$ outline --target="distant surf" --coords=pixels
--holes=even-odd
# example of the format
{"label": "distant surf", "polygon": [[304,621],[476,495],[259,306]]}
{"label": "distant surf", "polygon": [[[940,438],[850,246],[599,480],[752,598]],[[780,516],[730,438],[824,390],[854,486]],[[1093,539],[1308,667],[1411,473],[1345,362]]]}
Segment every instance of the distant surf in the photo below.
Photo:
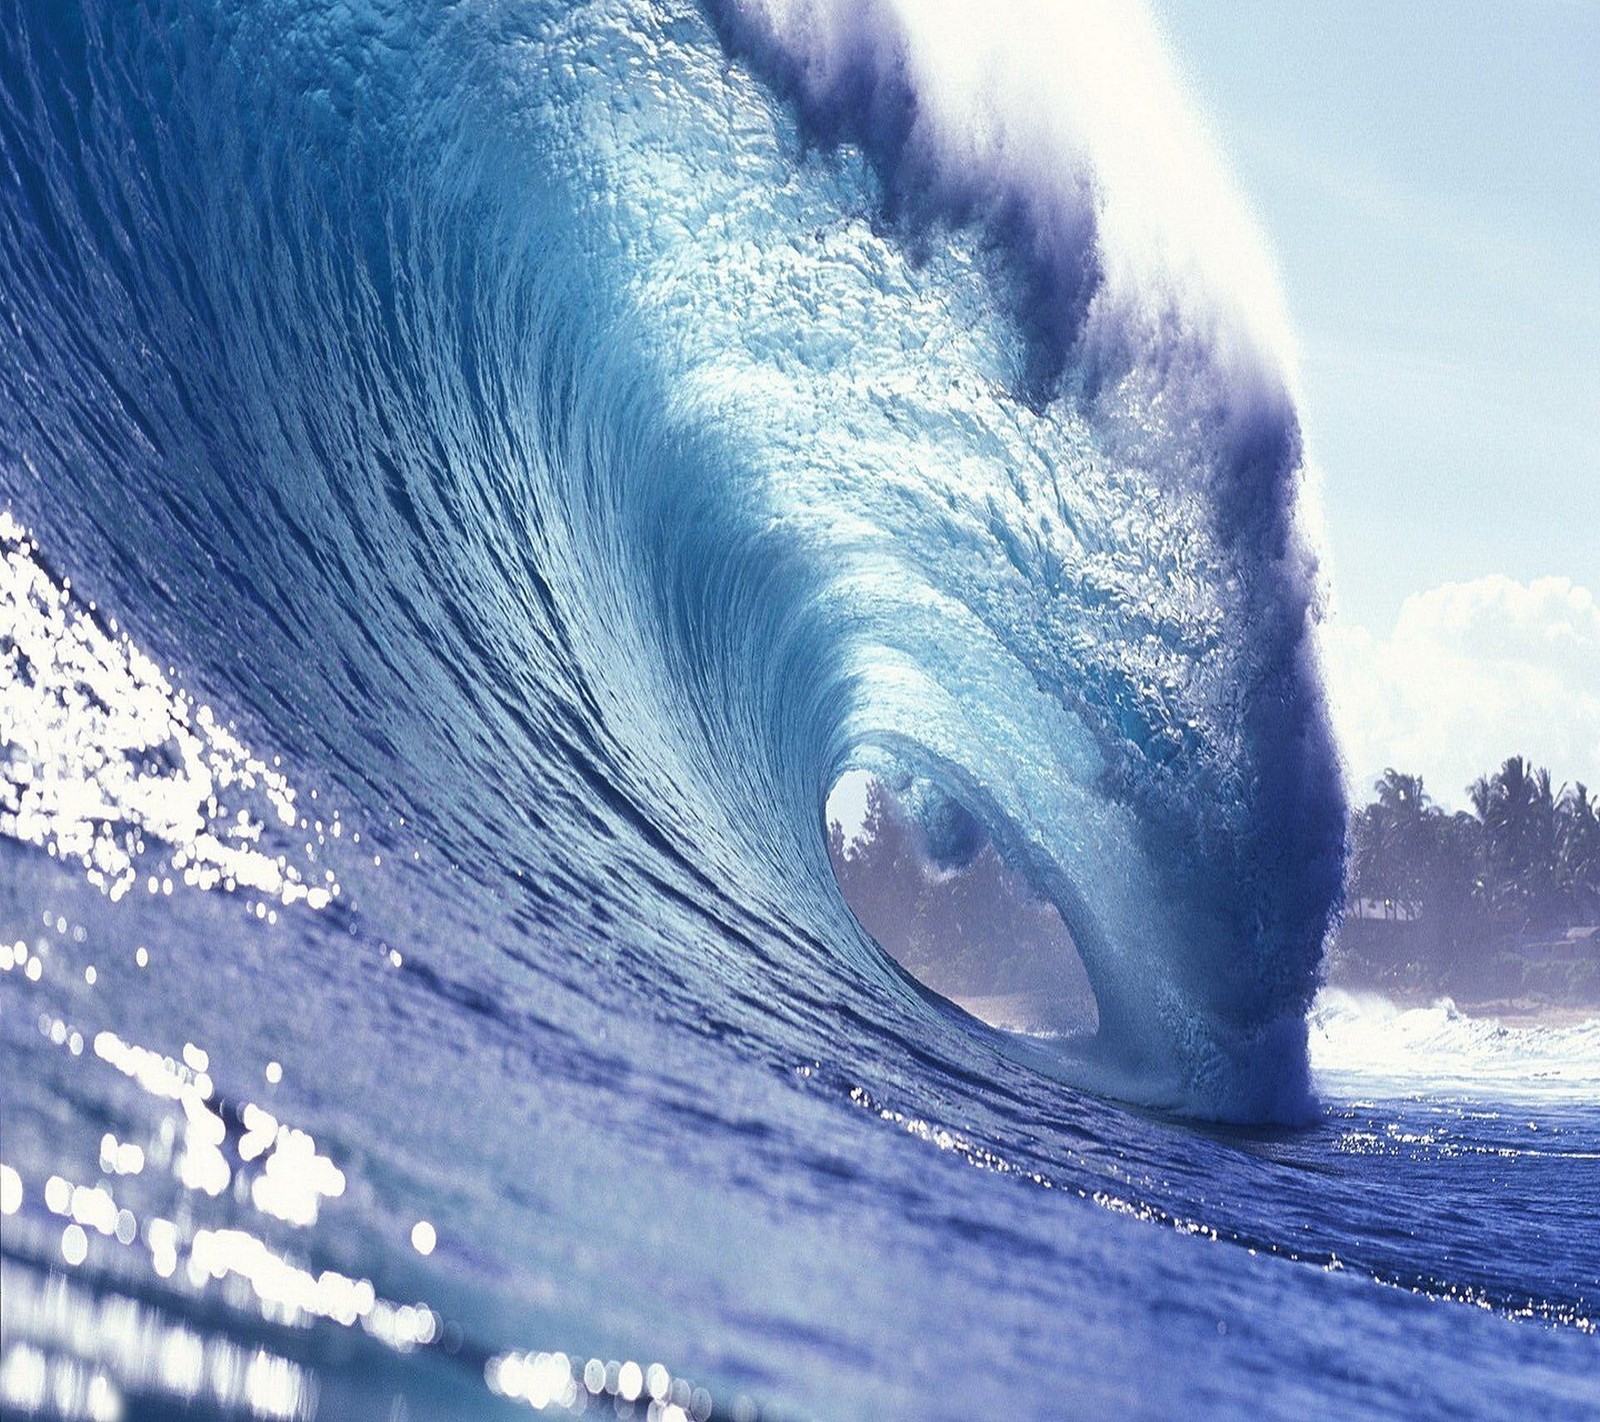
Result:
{"label": "distant surf", "polygon": [[1564,1012],[1501,1014],[1463,1012],[1447,997],[1425,1006],[1401,1006],[1380,995],[1327,988],[1320,993],[1311,1014],[1310,1052],[1314,1076],[1342,1096],[1351,1092],[1446,1095],[1506,1101],[1569,1101],[1590,1106],[1600,1100],[1600,1013]]}

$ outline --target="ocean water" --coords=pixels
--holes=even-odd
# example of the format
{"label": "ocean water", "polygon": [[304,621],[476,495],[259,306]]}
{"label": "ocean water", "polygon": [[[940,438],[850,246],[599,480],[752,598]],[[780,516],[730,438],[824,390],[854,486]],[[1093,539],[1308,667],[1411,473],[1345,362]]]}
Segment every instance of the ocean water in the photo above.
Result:
{"label": "ocean water", "polygon": [[[1503,1025],[1318,992],[1321,947],[1340,891],[1344,800],[1310,632],[1321,594],[1287,326],[1256,234],[1143,12],[1110,6],[764,3],[0,2],[0,1405],[8,1416],[342,1418],[611,1415],[644,1419],[1600,1415],[1600,1027]],[[822,816],[829,787],[850,769],[886,776],[937,836],[976,822],[1062,911],[1097,1001],[1096,1036],[997,1032],[910,982],[856,926],[830,878]]]}

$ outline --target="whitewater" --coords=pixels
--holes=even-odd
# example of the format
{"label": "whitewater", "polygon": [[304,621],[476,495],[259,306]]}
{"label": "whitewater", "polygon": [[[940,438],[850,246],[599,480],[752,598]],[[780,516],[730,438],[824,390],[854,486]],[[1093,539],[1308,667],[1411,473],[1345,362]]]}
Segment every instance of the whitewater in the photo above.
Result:
{"label": "whitewater", "polygon": [[[603,1414],[668,1420],[1233,1415],[1600,1416],[1600,1047],[1596,1023],[1518,1027],[1329,994],[1319,974],[1342,886],[1345,797],[1314,641],[1324,589],[1289,327],[1265,249],[1142,7],[783,0],[397,3],[0,0],[0,1405],[8,1416],[385,1418]],[[823,818],[830,787],[853,771],[895,784],[937,858],[989,839],[1066,921],[1097,1009],[1094,1034],[995,1030],[910,980],[855,923],[830,875]]]}

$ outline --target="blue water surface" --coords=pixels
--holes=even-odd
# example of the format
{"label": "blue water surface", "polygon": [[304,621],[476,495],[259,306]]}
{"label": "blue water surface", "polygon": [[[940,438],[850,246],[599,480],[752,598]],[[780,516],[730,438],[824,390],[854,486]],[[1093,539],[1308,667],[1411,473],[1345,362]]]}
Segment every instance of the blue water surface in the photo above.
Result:
{"label": "blue water surface", "polygon": [[[646,1419],[1600,1415],[1600,1051],[1582,1023],[1506,1029],[1445,1015],[1429,1048],[1460,1069],[1431,1075],[1377,1050],[1423,1028],[1317,1003],[1320,950],[1339,891],[1344,801],[1309,638],[1318,585],[1298,513],[1301,445],[1287,378],[1249,343],[1222,340],[1205,294],[1161,286],[1125,309],[1093,200],[1070,216],[1014,173],[957,184],[918,147],[917,94],[893,29],[873,28],[823,84],[742,7],[610,4],[19,3],[0,6],[0,1403],[17,1416],[443,1418],[594,1411]],[[821,816],[829,786],[853,767],[911,784],[931,816],[958,802],[1064,914],[1098,1001],[1092,1043],[996,1032],[912,983],[856,926],[830,878]]]}

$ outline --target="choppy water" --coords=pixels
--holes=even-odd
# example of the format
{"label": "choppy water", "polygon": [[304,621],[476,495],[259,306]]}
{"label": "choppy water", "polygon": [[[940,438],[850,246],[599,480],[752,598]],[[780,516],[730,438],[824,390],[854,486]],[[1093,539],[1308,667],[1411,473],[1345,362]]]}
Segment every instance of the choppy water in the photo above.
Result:
{"label": "choppy water", "polygon": [[[1321,940],[1338,887],[1343,802],[1307,631],[1316,571],[1297,509],[1301,452],[1278,316],[1224,179],[1186,115],[1146,21],[1116,12],[966,16],[954,46],[927,13],[891,6],[0,4],[0,1074],[0,1399],[23,1416],[509,1416],[532,1404],[665,1418],[1377,1413],[1410,1416],[1600,1414],[1600,1052],[1592,1027],[1518,1029],[1313,998]],[[1086,1049],[990,1031],[909,983],[855,927],[830,881],[820,815],[829,784],[852,766],[911,783],[931,826],[958,800],[1063,910],[1098,999],[1100,1038]]]}

